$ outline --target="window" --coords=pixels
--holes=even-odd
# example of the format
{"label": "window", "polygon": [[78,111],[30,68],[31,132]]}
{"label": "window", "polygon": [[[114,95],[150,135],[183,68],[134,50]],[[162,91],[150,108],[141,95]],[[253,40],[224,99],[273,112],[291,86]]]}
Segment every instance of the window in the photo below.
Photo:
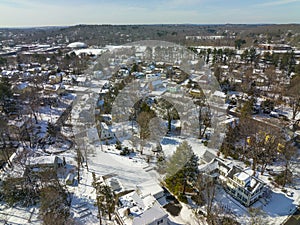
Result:
{"label": "window", "polygon": [[157,222],[157,225],[162,224],[164,224],[162,223],[164,222],[162,218],[161,220]]}
{"label": "window", "polygon": [[242,199],[242,195],[238,193],[237,192],[237,196],[241,201]]}

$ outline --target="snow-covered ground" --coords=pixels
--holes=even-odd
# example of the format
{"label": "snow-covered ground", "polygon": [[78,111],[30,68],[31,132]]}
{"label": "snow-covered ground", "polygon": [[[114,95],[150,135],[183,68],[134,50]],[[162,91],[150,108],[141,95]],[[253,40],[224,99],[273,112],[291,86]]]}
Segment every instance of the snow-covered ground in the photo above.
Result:
{"label": "snow-covered ground", "polygon": [[[299,197],[294,196],[294,198],[289,197],[284,193],[279,190],[272,190],[268,198],[262,198],[251,206],[258,209],[260,213],[256,213],[256,217],[261,217],[261,220],[266,222],[266,224],[278,225],[282,223],[295,208],[299,202]],[[242,224],[246,225],[250,223],[251,217],[249,212],[249,208],[247,208],[242,205],[236,200],[227,193],[221,188],[217,188],[216,202],[224,207],[233,214],[236,219]],[[297,196],[300,194],[298,192]]]}
{"label": "snow-covered ground", "polygon": [[6,205],[1,205],[0,203],[0,224],[20,225],[38,225],[42,223],[38,217],[39,216],[38,212],[38,208],[33,207],[29,208],[13,207],[9,207]]}
{"label": "snow-covered ground", "polygon": [[[148,142],[142,147],[141,143],[135,144],[131,138],[132,134],[138,135],[139,130],[137,125],[129,121],[117,124],[114,124],[112,128],[121,144],[136,151],[126,156],[121,156],[120,151],[115,148],[115,140],[104,141],[92,144],[87,142],[86,145],[88,150],[87,167],[81,169],[79,182],[73,186],[67,186],[69,191],[72,193],[71,216],[80,224],[99,224],[99,220],[97,217],[98,211],[94,204],[95,202],[95,191],[92,185],[92,173],[95,173],[98,177],[107,176],[111,176],[117,179],[125,190],[135,190],[137,185],[149,181],[157,180],[159,182],[162,178],[154,169],[154,165],[152,161],[147,162],[147,156],[155,157],[155,153],[152,152],[152,143]],[[253,206],[260,209],[264,212],[263,219],[269,224],[281,224],[300,201],[300,182],[295,185],[297,189],[287,188],[287,194],[283,193],[280,189],[273,189],[269,196],[256,202]],[[42,224],[38,217],[38,209],[24,208],[14,207],[10,208],[0,204],[0,222],[8,221],[12,224]],[[200,158],[208,148],[203,145],[199,139],[189,138],[182,138],[179,136],[168,135],[161,138],[160,143],[164,154],[167,158],[171,156],[182,141],[188,141],[196,155]],[[225,192],[222,188],[218,188],[215,202],[225,207],[228,211],[232,212],[237,220],[243,224],[249,224],[250,219],[250,215],[247,209]],[[39,114],[41,121],[41,133],[46,134],[47,121],[55,123],[66,107],[60,106],[56,108],[43,107]],[[182,208],[180,214],[176,217],[169,215],[171,225],[194,225],[199,224],[194,218],[193,211],[189,205],[182,204]],[[62,143],[61,146],[47,148],[50,153],[60,153],[59,156],[65,157],[68,164],[72,165],[76,165],[74,158],[76,154],[75,150],[67,143]],[[291,117],[291,112],[289,108],[282,108],[289,118]],[[267,172],[261,179],[269,183]],[[67,105],[71,103],[74,98],[70,98],[63,102]],[[103,224],[114,224],[110,221],[103,221]],[[70,135],[69,131],[63,130],[64,134]],[[57,152],[56,149],[63,149],[63,152]],[[287,195],[293,192],[292,196]],[[140,153],[143,148],[143,154]],[[82,92],[86,92],[85,88]],[[82,164],[86,165],[86,161]]]}
{"label": "snow-covered ground", "polygon": [[[135,190],[136,186],[147,181],[160,180],[161,178],[159,174],[153,169],[153,165],[146,162],[145,155],[141,155],[139,151],[126,156],[120,156],[120,150],[116,149],[114,144],[105,145],[107,144],[96,144],[94,145],[89,145],[90,152],[88,160],[88,172],[86,168],[82,172],[82,176],[79,185],[76,187],[71,187],[72,192],[74,192],[72,206],[73,214],[77,219],[86,224],[98,224],[99,222],[96,218],[97,210],[93,205],[92,199],[95,199],[94,189],[91,185],[92,181],[92,173],[94,172],[98,177],[109,175],[117,179],[125,190]],[[170,156],[183,139],[179,137],[164,137],[161,142],[162,147],[165,154]],[[186,205],[182,210],[179,216],[175,217],[170,216],[171,224],[197,224],[192,222],[189,215],[193,215],[193,211],[188,209]],[[188,140],[194,150],[199,157],[204,153],[206,148],[201,144],[199,140],[194,139]],[[78,207],[88,208],[89,214],[80,219],[80,216],[75,209]],[[129,139],[128,140],[123,142],[123,146],[131,148],[134,147]]]}

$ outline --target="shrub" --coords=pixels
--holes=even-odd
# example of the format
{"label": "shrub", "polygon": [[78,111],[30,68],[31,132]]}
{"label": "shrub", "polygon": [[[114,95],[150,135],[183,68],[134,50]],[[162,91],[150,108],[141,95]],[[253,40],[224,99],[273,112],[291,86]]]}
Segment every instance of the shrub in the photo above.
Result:
{"label": "shrub", "polygon": [[202,195],[203,194],[198,194],[196,195],[192,195],[191,199],[198,205],[201,206],[205,203],[205,201]]}
{"label": "shrub", "polygon": [[280,190],[283,191],[281,192],[287,193],[287,189],[284,188]]}
{"label": "shrub", "polygon": [[283,171],[275,176],[274,180],[276,184],[283,186],[285,186],[285,184],[293,182],[292,181],[292,172],[288,170],[287,172],[285,171]]}
{"label": "shrub", "polygon": [[206,146],[208,145],[208,141],[206,139],[204,142],[203,140],[203,145]]}
{"label": "shrub", "polygon": [[247,160],[246,159],[245,164],[248,168],[251,164],[251,162]]}
{"label": "shrub", "polygon": [[181,193],[180,195],[179,193],[178,200],[180,201],[187,204],[188,202],[187,197]]}
{"label": "shrub", "polygon": [[231,152],[231,156],[234,160],[238,160],[239,158],[239,154],[236,152],[232,153]]}
{"label": "shrub", "polygon": [[128,147],[125,147],[120,153],[120,155],[124,155],[122,156],[129,155],[131,153],[131,149],[130,151]]}
{"label": "shrub", "polygon": [[117,148],[115,149],[122,150],[122,147],[120,143],[116,143],[115,147]]}

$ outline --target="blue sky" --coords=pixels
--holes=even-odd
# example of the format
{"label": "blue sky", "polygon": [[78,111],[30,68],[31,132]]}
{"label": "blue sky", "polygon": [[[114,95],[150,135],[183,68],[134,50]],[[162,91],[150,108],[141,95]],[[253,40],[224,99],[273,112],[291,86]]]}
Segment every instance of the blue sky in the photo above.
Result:
{"label": "blue sky", "polygon": [[0,0],[0,27],[46,26],[57,25],[96,24],[164,24],[173,23],[217,24],[232,23],[300,23],[300,0],[109,0],[26,0]]}

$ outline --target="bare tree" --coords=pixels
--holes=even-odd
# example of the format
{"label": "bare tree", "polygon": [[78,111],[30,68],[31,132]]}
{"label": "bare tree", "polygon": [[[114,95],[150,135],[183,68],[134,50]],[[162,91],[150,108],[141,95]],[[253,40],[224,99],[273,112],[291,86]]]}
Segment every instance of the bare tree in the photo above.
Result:
{"label": "bare tree", "polygon": [[167,119],[168,123],[168,131],[171,131],[171,123],[173,119],[178,119],[179,117],[179,116],[174,106],[166,100],[162,98],[163,99],[159,99],[158,106],[164,117],[165,118]]}
{"label": "bare tree", "polygon": [[65,189],[62,186],[58,185],[53,185],[53,184],[41,189],[41,201],[40,214],[42,218],[43,222],[44,225],[52,225],[54,220],[56,224],[66,225],[69,218],[70,213],[69,211],[68,200],[68,196]]}
{"label": "bare tree", "polygon": [[199,138],[203,138],[208,127],[211,126],[211,114],[209,106],[206,103],[205,97],[203,94],[203,96],[195,101],[195,105],[196,104],[199,111],[198,117],[199,127]]}
{"label": "bare tree", "polygon": [[281,184],[283,188],[287,183],[291,183],[292,181],[291,163],[297,154],[297,148],[295,147],[291,141],[290,141],[285,144],[280,146],[279,150],[280,152],[280,156],[283,161],[283,167],[284,169],[281,174],[277,175],[278,176],[274,179],[277,180],[277,183]]}
{"label": "bare tree", "polygon": [[197,193],[194,199],[199,206],[204,206],[205,210],[205,214],[204,212],[206,222],[203,217],[199,211],[196,213],[196,217],[199,224],[207,223],[213,225],[234,225],[238,224],[231,213],[227,210],[219,203],[215,201],[217,186],[215,179],[209,175],[204,173],[200,173],[197,180],[195,184],[195,188],[197,189]]}
{"label": "bare tree", "polygon": [[82,154],[78,147],[76,147],[76,157],[77,167],[77,171],[78,183],[80,183],[80,169],[82,166],[82,159],[83,161],[82,156]]}
{"label": "bare tree", "polygon": [[291,80],[290,84],[288,88],[287,93],[290,98],[289,103],[292,109],[292,120],[295,120],[297,115],[300,113],[300,75],[298,75],[291,79]]}
{"label": "bare tree", "polygon": [[[266,69],[264,75],[265,73],[266,78],[266,82],[265,82],[267,86],[268,89],[266,90],[269,91],[272,85],[275,86],[276,82],[277,79],[275,70],[276,70],[275,66],[271,65],[273,66],[270,66]],[[275,91],[275,88],[274,89]]]}
{"label": "bare tree", "polygon": [[153,113],[147,112],[144,111],[139,114],[137,118],[137,121],[140,127],[140,138],[142,139],[146,139],[150,134],[149,125],[148,127],[150,120],[154,117]]}
{"label": "bare tree", "polygon": [[266,216],[264,212],[258,208],[249,207],[248,211],[250,215],[249,224],[252,225],[258,225],[265,224],[267,222],[265,218],[266,218]]}

